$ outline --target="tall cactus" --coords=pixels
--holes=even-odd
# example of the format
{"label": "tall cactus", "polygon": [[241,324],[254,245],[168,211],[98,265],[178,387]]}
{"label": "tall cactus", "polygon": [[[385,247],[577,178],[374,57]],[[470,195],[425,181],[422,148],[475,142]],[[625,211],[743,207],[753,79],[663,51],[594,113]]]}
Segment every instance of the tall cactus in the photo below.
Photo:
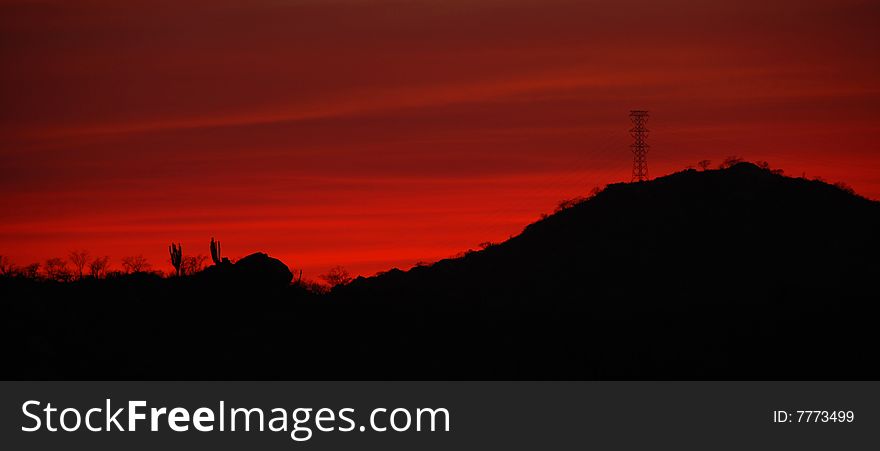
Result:
{"label": "tall cactus", "polygon": [[210,246],[211,256],[213,261],[215,265],[220,265],[222,261],[221,254],[221,248],[219,240],[215,241],[215,240],[212,236]]}
{"label": "tall cactus", "polygon": [[181,274],[182,256],[182,247],[180,243],[176,245],[172,242],[169,247],[169,251],[171,262],[176,271],[177,276],[180,277],[182,273]]}

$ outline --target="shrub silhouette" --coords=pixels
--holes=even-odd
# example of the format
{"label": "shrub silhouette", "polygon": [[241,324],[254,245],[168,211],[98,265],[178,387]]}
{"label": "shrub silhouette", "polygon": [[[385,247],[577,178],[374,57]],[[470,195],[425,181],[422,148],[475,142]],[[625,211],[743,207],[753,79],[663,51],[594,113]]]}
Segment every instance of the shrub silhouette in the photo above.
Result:
{"label": "shrub silhouette", "polygon": [[0,255],[0,276],[11,276],[15,274],[17,270],[16,266],[8,257],[4,255]]}
{"label": "shrub silhouette", "polygon": [[191,276],[196,274],[205,268],[208,257],[199,253],[198,255],[189,255],[182,257],[181,266],[181,274],[187,276]]}
{"label": "shrub silhouette", "polygon": [[85,268],[88,264],[90,255],[88,251],[84,250],[74,250],[69,253],[69,258],[74,268],[75,274],[76,272],[77,279],[81,280],[83,277]]}
{"label": "shrub silhouette", "polygon": [[41,263],[35,262],[18,269],[18,272],[21,277],[32,280],[38,280],[41,267]]}
{"label": "shrub silhouette", "polygon": [[105,256],[101,257],[95,257],[89,264],[89,274],[94,278],[98,279],[102,279],[106,277],[109,268],[109,264],[110,260],[109,256]]}
{"label": "shrub silhouette", "polygon": [[55,257],[46,260],[44,267],[44,269],[47,279],[60,282],[67,282],[72,279],[73,275],[68,266],[67,262],[63,259]]}
{"label": "shrub silhouette", "polygon": [[326,282],[330,287],[334,287],[340,285],[344,285],[351,282],[352,278],[349,273],[344,267],[340,266],[335,266],[326,273],[319,277]]}
{"label": "shrub silhouette", "polygon": [[122,259],[122,265],[126,274],[145,273],[151,270],[152,266],[143,255],[137,255],[133,256],[127,256]]}
{"label": "shrub silhouette", "polygon": [[728,156],[721,164],[719,167],[721,169],[727,169],[744,162],[743,159],[737,156]]}

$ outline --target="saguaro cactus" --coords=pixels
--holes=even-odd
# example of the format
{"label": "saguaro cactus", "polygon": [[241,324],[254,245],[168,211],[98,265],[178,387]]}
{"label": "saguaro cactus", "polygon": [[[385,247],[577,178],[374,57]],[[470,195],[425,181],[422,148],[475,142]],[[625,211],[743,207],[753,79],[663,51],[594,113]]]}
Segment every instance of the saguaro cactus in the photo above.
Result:
{"label": "saguaro cactus", "polygon": [[211,256],[213,261],[215,265],[220,265],[222,261],[221,254],[221,248],[219,240],[215,241],[215,240],[212,236],[210,246]]}
{"label": "saguaro cactus", "polygon": [[176,271],[177,276],[180,277],[181,276],[182,254],[182,247],[180,243],[176,245],[172,242],[169,247],[169,251],[171,262]]}

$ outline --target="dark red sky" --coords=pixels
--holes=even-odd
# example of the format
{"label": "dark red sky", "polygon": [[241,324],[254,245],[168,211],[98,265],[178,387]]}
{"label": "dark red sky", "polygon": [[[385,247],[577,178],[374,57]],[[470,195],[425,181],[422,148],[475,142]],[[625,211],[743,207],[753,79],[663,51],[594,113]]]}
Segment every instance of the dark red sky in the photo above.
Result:
{"label": "dark red sky", "polygon": [[0,1],[0,189],[0,252],[21,265],[83,248],[115,259],[142,252],[160,269],[168,269],[166,244],[181,240],[185,253],[207,253],[210,236],[220,238],[229,257],[264,249],[312,277],[339,263],[360,274],[446,257],[488,240],[501,241],[555,206],[557,202],[613,181],[629,181],[630,163],[627,110],[641,107],[652,111],[649,163],[652,175],[663,175],[708,158],[717,162],[729,155],[765,160],[787,172],[846,182],[866,196],[880,198],[880,159],[878,155],[880,7],[875,1],[657,1],[377,0],[125,1]]}

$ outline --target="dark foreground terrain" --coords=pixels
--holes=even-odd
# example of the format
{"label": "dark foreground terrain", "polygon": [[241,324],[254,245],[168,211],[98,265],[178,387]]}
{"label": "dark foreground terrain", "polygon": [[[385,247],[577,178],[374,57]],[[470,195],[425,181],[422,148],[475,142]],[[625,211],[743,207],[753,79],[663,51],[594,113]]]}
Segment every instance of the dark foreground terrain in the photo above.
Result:
{"label": "dark foreground terrain", "polygon": [[880,379],[877,359],[880,267],[880,205],[823,182],[784,177],[746,163],[723,170],[682,172],[646,183],[612,185],[596,196],[528,226],[521,235],[481,251],[407,271],[393,270],[373,278],[360,278],[323,296],[289,283],[290,273],[276,260],[257,254],[233,264],[216,266],[192,277],[162,279],[148,274],[64,283],[8,278],[1,280],[4,379],[53,379]]}

